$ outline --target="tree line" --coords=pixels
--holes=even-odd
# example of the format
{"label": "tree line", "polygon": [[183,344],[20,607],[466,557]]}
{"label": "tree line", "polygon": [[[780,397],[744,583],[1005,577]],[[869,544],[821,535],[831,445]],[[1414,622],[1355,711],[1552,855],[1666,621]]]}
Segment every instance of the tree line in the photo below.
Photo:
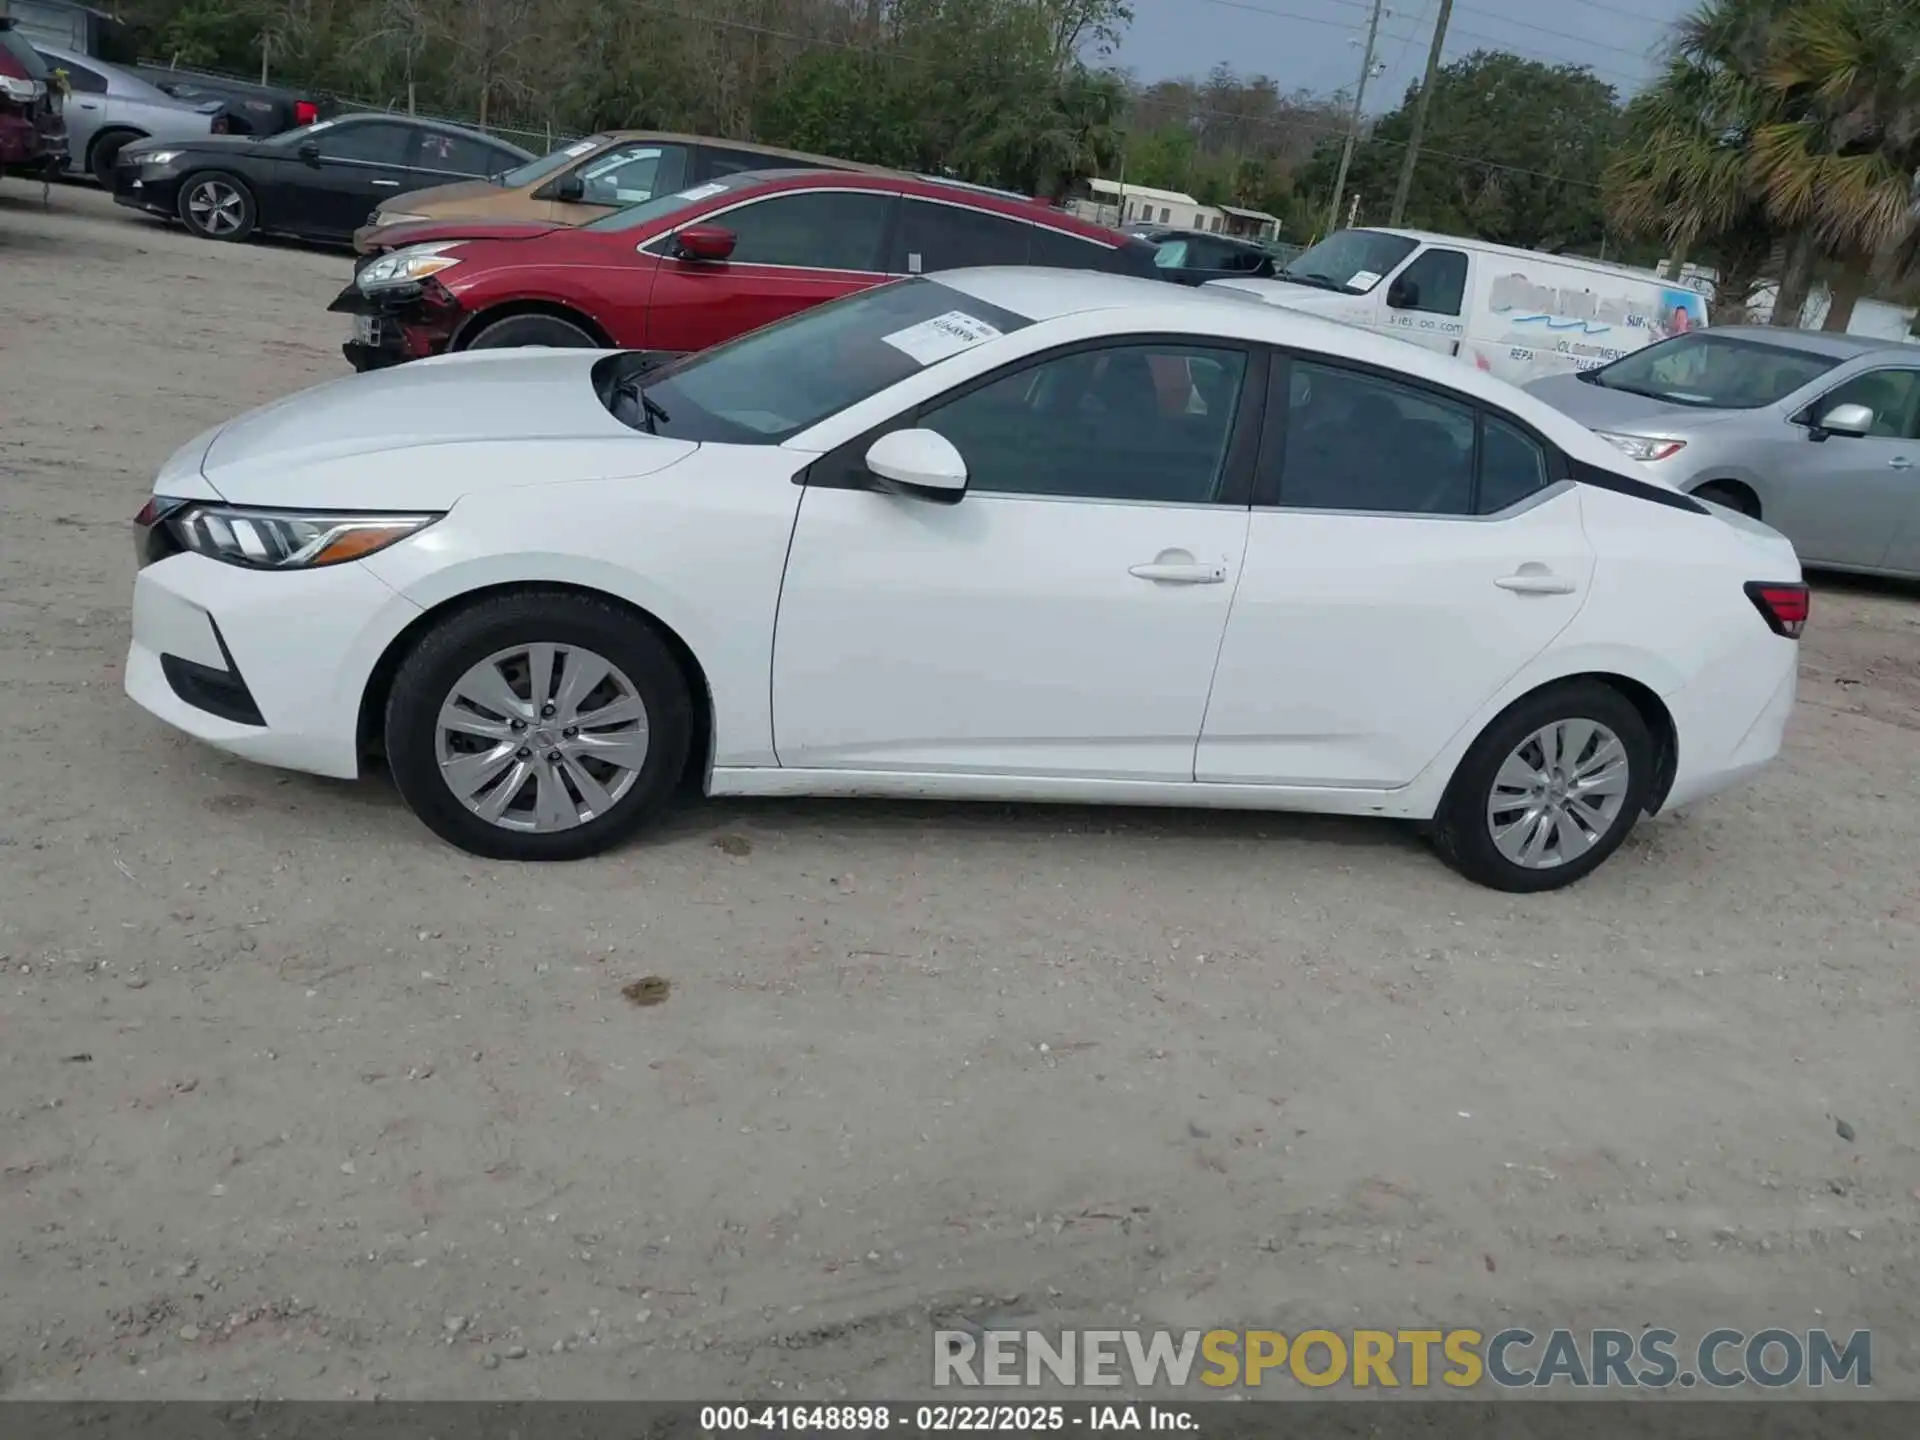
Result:
{"label": "tree line", "polygon": [[[1283,91],[1273,79],[1220,66],[1204,77],[1142,83],[1111,64],[1133,16],[1127,0],[122,0],[154,59],[280,78],[383,106],[471,116],[489,127],[576,134],[617,127],[670,129],[745,138],[1058,197],[1091,174],[1276,213],[1286,238],[1303,243],[1326,230],[1335,167],[1351,116],[1351,95]],[[1649,263],[1690,259],[1716,269],[1720,314],[1738,313],[1764,279],[1780,283],[1776,318],[1790,322],[1816,281],[1832,289],[1827,324],[1841,329],[1862,292],[1909,298],[1920,285],[1920,0],[1709,0],[1676,27],[1664,70],[1629,103],[1588,68],[1481,50],[1438,70],[1406,212],[1409,225],[1529,248]],[[1418,81],[1394,110],[1363,125],[1347,188],[1359,223],[1385,221],[1412,127]]]}

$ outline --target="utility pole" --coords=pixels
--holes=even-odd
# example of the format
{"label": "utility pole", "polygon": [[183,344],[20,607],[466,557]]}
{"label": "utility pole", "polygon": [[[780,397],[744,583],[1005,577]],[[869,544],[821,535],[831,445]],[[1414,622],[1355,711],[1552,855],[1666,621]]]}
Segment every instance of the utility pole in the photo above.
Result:
{"label": "utility pole", "polygon": [[1416,102],[1409,138],[1388,222],[1392,226],[1398,227],[1402,224],[1430,104],[1442,60],[1444,46],[1453,0],[1440,0],[1440,6],[1420,92]]}
{"label": "utility pole", "polygon": [[1361,120],[1365,92],[1373,71],[1379,23],[1382,15],[1383,0],[1374,0],[1367,33],[1362,65],[1348,131],[1344,144],[1328,221],[1329,233],[1338,227],[1341,203]]}

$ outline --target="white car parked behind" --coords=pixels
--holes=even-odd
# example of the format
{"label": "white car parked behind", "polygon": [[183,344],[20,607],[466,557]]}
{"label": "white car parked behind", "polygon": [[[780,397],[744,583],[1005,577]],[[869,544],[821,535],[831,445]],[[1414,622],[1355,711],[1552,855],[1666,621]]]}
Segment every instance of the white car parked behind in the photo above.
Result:
{"label": "white car parked behind", "polygon": [[415,813],[454,845],[496,858],[569,859],[604,850],[661,808],[690,764],[713,795],[839,794],[1295,809],[1426,821],[1442,855],[1475,880],[1514,891],[1554,888],[1595,868],[1644,812],[1693,800],[1752,775],[1776,754],[1790,709],[1807,594],[1791,547],[1771,530],[1643,479],[1607,442],[1524,393],[1441,356],[1314,318],[1130,277],[1016,269],[954,272],[870,289],[653,371],[636,352],[475,351],[317,386],[198,437],[169,460],[142,515],[127,692],[167,722],[243,757],[348,778],[379,751]]}

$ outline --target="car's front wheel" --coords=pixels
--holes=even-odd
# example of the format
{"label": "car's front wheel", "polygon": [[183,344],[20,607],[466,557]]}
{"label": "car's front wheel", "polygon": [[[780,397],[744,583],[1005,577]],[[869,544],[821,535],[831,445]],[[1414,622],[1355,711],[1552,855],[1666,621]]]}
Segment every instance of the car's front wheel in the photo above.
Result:
{"label": "car's front wheel", "polygon": [[543,314],[522,314],[510,316],[484,324],[465,348],[478,349],[529,346],[565,348],[598,348],[599,342],[585,328],[558,316]]}
{"label": "car's front wheel", "polygon": [[509,860],[569,860],[594,855],[629,835],[664,805],[684,768],[691,726],[689,688],[668,646],[646,621],[607,601],[565,592],[522,592],[479,601],[453,615],[428,633],[403,661],[395,677],[385,715],[386,754],[396,784],[414,812],[443,839],[476,855]]}
{"label": "car's front wheel", "polygon": [[223,172],[205,172],[188,178],[179,191],[178,214],[184,225],[200,238],[224,241],[242,241],[251,233],[257,220],[255,199],[249,187],[237,177]]}
{"label": "car's front wheel", "polygon": [[1576,680],[1525,696],[1492,722],[1461,760],[1429,833],[1439,854],[1470,880],[1508,892],[1538,892],[1568,885],[1592,872],[1620,845],[1644,809],[1652,777],[1654,745],[1645,720],[1626,696],[1600,680]]}

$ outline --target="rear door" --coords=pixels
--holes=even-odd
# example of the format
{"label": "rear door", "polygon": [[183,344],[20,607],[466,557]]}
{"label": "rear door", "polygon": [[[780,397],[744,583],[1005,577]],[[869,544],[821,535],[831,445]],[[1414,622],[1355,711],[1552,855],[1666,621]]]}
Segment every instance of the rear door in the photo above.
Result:
{"label": "rear door", "polygon": [[262,223],[271,228],[282,228],[321,238],[346,239],[361,225],[376,206],[426,182],[413,181],[409,161],[418,149],[415,128],[397,120],[348,120],[319,128],[310,138],[316,152],[308,158],[293,152],[286,164],[276,167],[275,180],[262,200]]}
{"label": "rear door", "polygon": [[898,197],[881,191],[811,189],[782,192],[709,214],[692,223],[731,229],[737,240],[732,256],[722,263],[678,258],[672,232],[643,247],[661,261],[652,289],[645,343],[651,349],[679,352],[699,350],[810,307],[886,280],[886,245]]}
{"label": "rear door", "polygon": [[1510,416],[1454,393],[1320,357],[1274,360],[1244,572],[1227,628],[1195,767],[1198,781],[1388,790],[1411,782],[1479,710],[1574,619],[1585,601],[1595,562],[1583,529],[1577,487],[1559,476],[1557,455]]}

